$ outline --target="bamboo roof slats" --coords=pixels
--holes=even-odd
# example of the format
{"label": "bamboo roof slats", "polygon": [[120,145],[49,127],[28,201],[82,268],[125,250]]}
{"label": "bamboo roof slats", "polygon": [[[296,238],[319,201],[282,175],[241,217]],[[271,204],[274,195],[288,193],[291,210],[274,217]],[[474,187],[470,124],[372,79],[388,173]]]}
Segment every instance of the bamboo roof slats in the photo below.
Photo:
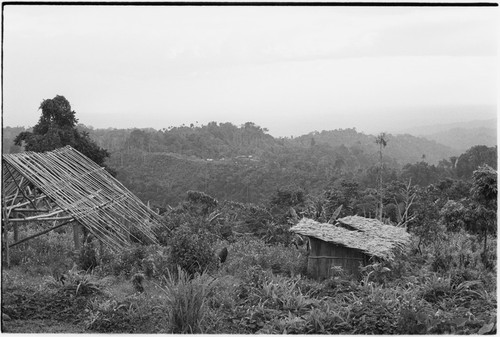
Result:
{"label": "bamboo roof slats", "polygon": [[46,200],[47,204],[53,203],[58,206],[50,214],[43,216],[37,215],[36,218],[52,218],[47,216],[63,213],[61,219],[65,218],[64,214],[71,216],[98,238],[114,249],[119,249],[128,244],[128,239],[134,230],[156,243],[153,227],[162,226],[160,216],[147,207],[133,194],[103,168],[70,146],[43,153],[27,152],[3,155],[3,185],[8,188],[3,190],[2,197],[4,201],[10,200],[9,210],[26,206],[40,198],[39,194],[31,199],[21,196],[24,188],[34,187],[33,192],[39,191]]}
{"label": "bamboo roof slats", "polygon": [[311,219],[303,218],[297,225],[293,226],[290,230],[295,233],[311,237],[361,251],[368,255],[377,257],[386,260],[393,260],[397,251],[402,251],[408,244],[410,240],[410,236],[404,228],[386,225],[375,219],[370,219],[358,216],[351,216],[339,219],[337,224],[320,223]]}

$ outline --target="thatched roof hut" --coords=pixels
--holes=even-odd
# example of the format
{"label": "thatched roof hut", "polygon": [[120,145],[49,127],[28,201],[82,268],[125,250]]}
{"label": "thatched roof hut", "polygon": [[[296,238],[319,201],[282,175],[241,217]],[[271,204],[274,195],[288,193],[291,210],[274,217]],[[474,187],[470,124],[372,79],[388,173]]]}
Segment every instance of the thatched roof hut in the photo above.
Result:
{"label": "thatched roof hut", "polygon": [[336,224],[321,223],[305,218],[289,230],[295,233],[309,237],[311,246],[308,264],[309,273],[314,277],[321,278],[330,276],[332,266],[339,266],[349,273],[357,275],[359,271],[359,265],[367,265],[370,259],[393,260],[397,252],[402,250],[409,242],[410,237],[404,228],[386,225],[375,219],[371,219],[358,216],[349,216],[337,220]]}
{"label": "thatched roof hut", "polygon": [[[84,227],[102,242],[114,250],[118,250],[130,243],[130,237],[135,235],[156,243],[153,231],[154,226],[162,226],[160,217],[145,205],[133,194],[103,168],[70,146],[43,153],[29,152],[2,155],[2,225],[9,230],[17,230],[17,223],[40,223],[46,221],[54,225],[49,231],[70,223],[77,223]],[[7,231],[4,231],[4,245],[7,238]]]}

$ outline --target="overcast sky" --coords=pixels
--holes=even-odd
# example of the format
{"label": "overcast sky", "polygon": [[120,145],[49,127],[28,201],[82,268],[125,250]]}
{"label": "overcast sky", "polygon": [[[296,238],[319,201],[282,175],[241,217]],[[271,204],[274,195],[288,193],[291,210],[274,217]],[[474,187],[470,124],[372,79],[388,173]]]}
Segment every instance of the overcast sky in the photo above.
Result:
{"label": "overcast sky", "polygon": [[193,123],[230,122],[238,125],[250,121],[267,128],[273,136],[301,135],[309,132],[351,127],[369,133],[373,133],[418,125],[494,118],[497,98],[497,37],[498,7],[459,8],[411,7],[204,7],[70,6],[29,6],[9,5],[4,7],[3,126],[34,126],[40,115],[39,107],[42,100],[62,95],[68,99],[81,123],[100,128],[152,127],[156,129]]}

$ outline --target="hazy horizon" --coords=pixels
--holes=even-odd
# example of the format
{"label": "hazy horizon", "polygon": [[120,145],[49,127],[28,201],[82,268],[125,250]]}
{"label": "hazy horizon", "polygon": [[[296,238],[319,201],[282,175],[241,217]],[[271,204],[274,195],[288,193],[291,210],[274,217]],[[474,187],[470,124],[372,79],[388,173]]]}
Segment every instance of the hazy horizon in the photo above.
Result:
{"label": "hazy horizon", "polygon": [[[267,132],[274,137],[294,137],[303,135],[317,131],[328,131],[338,129],[354,128],[359,132],[376,135],[381,132],[386,132],[394,134],[401,134],[408,133],[418,135],[417,129],[429,127],[433,127],[438,128],[442,126],[446,128],[454,124],[463,124],[459,127],[468,128],[475,127],[474,122],[490,121],[494,120],[495,124],[487,126],[496,129],[498,121],[495,106],[474,106],[462,107],[461,112],[459,107],[450,106],[448,107],[428,107],[420,108],[420,112],[425,112],[424,116],[419,115],[415,115],[413,119],[406,119],[402,121],[396,118],[398,114],[393,111],[386,111],[385,113],[380,111],[373,113],[374,117],[384,124],[384,127],[374,127],[367,124],[372,122],[358,122],[357,124],[341,123],[333,123],[331,128],[310,129],[301,133],[289,134],[276,134],[270,130]],[[99,124],[94,124],[84,123],[88,120],[92,120],[92,114],[81,114],[75,110],[78,123],[96,129],[152,129],[159,130],[170,127],[179,127],[183,125],[188,126],[193,123],[196,127],[208,124],[197,121],[189,121],[176,125],[162,125],[129,126],[130,120],[120,122],[115,120],[113,114],[107,115],[99,114]],[[269,129],[267,125],[261,125],[250,119],[240,123],[235,123],[226,120],[208,121],[211,122],[224,123],[229,122],[237,126],[242,125],[247,122],[253,122],[257,125],[263,128]],[[435,111],[442,111],[446,112],[436,119],[434,123],[429,124],[426,115],[435,114]],[[3,127],[22,127],[29,128],[35,125],[6,125],[4,123]],[[399,126],[387,127],[387,120],[395,120]],[[484,113],[478,118],[476,113],[479,110]],[[398,111],[404,108],[393,108]],[[407,110],[413,111],[415,110],[407,107]],[[457,109],[462,113],[456,114]],[[137,124],[141,124],[138,119]]]}
{"label": "hazy horizon", "polygon": [[38,108],[42,100],[62,95],[68,99],[80,123],[98,128],[164,128],[186,124],[206,124],[211,121],[228,122],[239,125],[249,121],[266,128],[275,137],[295,136],[315,131],[351,128],[370,134],[420,126],[496,118],[497,94],[497,8],[481,7],[298,7],[276,6],[251,7],[193,6],[81,6],[5,5],[4,10],[4,76],[2,121],[4,126],[34,126],[41,115]]}

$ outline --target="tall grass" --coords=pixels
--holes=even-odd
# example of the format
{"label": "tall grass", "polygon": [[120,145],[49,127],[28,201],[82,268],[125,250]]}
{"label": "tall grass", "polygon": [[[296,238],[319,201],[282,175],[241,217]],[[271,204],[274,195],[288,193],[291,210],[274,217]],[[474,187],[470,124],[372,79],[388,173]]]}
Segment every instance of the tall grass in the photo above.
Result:
{"label": "tall grass", "polygon": [[161,287],[166,296],[166,302],[168,307],[169,327],[169,331],[173,333],[203,333],[202,322],[204,318],[207,305],[207,299],[214,279],[205,273],[199,274],[195,274],[193,278],[186,272],[178,266],[177,273],[172,273],[168,272],[163,278],[163,283]]}

